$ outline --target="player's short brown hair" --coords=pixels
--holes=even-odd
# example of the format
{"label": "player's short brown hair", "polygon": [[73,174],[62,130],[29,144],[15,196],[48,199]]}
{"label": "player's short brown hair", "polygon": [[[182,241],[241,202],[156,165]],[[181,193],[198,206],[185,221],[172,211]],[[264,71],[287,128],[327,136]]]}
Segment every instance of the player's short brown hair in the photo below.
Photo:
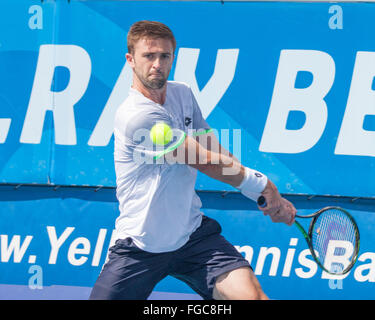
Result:
{"label": "player's short brown hair", "polygon": [[132,25],[129,31],[127,36],[127,40],[128,52],[133,55],[134,51],[134,47],[136,42],[143,38],[147,38],[154,39],[161,38],[170,40],[172,42],[173,50],[174,52],[176,48],[176,41],[174,36],[172,32],[169,27],[162,23],[155,21],[151,21],[144,20],[136,22]]}

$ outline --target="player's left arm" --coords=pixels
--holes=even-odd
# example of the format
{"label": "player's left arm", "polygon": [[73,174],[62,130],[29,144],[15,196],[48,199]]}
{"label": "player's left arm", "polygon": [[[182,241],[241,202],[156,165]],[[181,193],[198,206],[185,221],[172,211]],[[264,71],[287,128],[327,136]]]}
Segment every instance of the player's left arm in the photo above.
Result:
{"label": "player's left arm", "polygon": [[186,164],[191,166],[212,178],[228,184],[238,189],[247,197],[255,201],[261,195],[265,196],[267,203],[267,207],[258,209],[263,211],[265,215],[270,215],[273,222],[284,222],[290,225],[294,222],[294,218],[296,211],[293,205],[287,200],[282,198],[275,184],[263,174],[257,171],[243,166],[240,161],[227,150],[221,146],[215,135],[204,118],[192,91],[190,89],[190,96],[193,113],[193,128],[197,130],[202,130],[203,134],[199,134],[195,136],[187,136],[183,144],[167,156],[172,156],[177,158],[177,162]]}
{"label": "player's left arm", "polygon": [[187,136],[184,142],[176,149],[165,156],[167,161],[174,161],[181,164],[186,164],[196,169],[212,178],[228,184],[238,189],[247,197],[255,201],[261,194],[267,199],[267,208],[261,208],[265,215],[270,215],[273,222],[283,222],[290,225],[294,222],[294,218],[296,211],[293,205],[287,200],[282,198],[275,184],[263,174],[258,171],[249,168],[242,165],[239,160],[220,145],[213,132],[195,137]]}

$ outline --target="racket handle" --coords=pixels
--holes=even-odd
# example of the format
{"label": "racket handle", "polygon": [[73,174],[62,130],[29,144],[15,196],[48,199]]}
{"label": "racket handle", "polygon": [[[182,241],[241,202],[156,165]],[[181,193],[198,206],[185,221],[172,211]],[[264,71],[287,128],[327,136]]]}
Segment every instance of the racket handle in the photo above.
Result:
{"label": "racket handle", "polygon": [[264,196],[259,196],[257,200],[257,203],[259,207],[264,208],[267,206],[267,202]]}

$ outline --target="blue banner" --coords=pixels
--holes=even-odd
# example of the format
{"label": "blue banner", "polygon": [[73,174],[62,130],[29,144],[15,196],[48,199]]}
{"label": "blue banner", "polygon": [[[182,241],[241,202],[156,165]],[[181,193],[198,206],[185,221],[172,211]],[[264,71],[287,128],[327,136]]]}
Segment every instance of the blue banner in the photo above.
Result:
{"label": "blue banner", "polygon": [[[169,79],[187,82],[191,86],[207,121],[216,130],[222,144],[228,147],[245,164],[268,174],[284,193],[297,193],[360,196],[374,197],[375,116],[374,103],[375,47],[370,30],[374,28],[375,5],[370,3],[232,3],[208,2],[54,1],[34,2],[19,0],[1,2],[0,25],[2,30],[0,52],[0,182],[114,186],[112,125],[114,113],[126,96],[131,82],[131,69],[125,64],[126,34],[131,24],[140,19],[160,20],[171,27],[177,39],[176,59]],[[197,185],[198,190],[232,190],[228,187],[200,174]]]}
{"label": "blue banner", "polygon": [[[58,188],[22,186],[18,188],[2,186],[0,190],[0,219],[1,223],[0,240],[0,299],[87,299],[106,258],[108,248],[112,243],[114,232],[114,222],[118,214],[118,205],[113,188],[80,188],[62,187]],[[361,232],[361,246],[357,263],[351,271],[342,279],[328,279],[313,260],[303,237],[296,227],[272,222],[259,211],[253,202],[238,194],[229,194],[225,197],[215,192],[202,192],[198,194],[202,200],[204,213],[218,221],[222,226],[223,234],[244,256],[250,263],[264,290],[271,299],[375,299],[373,284],[375,280],[375,254],[373,246],[375,230],[374,203],[369,200],[358,200],[354,203],[350,200],[324,198],[320,197],[309,200],[305,197],[295,196],[287,198],[296,205],[300,214],[305,215],[329,205],[340,205],[349,211],[357,221]],[[150,299],[201,299],[194,291],[181,281],[168,276],[156,286]],[[308,221],[299,221],[307,228]]]}

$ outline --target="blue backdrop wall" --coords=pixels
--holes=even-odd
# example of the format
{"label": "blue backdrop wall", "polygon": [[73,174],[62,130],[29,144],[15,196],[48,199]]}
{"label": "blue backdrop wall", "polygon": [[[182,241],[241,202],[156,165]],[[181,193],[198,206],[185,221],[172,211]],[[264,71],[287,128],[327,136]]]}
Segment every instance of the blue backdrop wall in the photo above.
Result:
{"label": "blue backdrop wall", "polygon": [[[372,284],[375,280],[374,218],[375,198],[375,47],[370,30],[374,28],[375,3],[328,3],[117,1],[54,1],[4,0],[0,5],[0,147],[0,256],[0,298],[69,298],[86,299],[104,261],[118,212],[113,161],[113,117],[118,106],[126,98],[131,82],[131,71],[125,60],[127,31],[133,22],[144,19],[161,21],[170,26],[177,39],[176,57],[169,79],[185,82],[191,86],[204,115],[222,143],[246,165],[266,173],[303,214],[333,203],[349,209],[357,220],[361,233],[361,250],[358,264],[344,280],[325,279],[309,256],[302,238],[295,228],[273,223],[261,215],[252,202],[235,193],[233,188],[199,174],[196,187],[202,200],[204,213],[217,219],[223,225],[223,233],[251,263],[267,293],[274,299],[374,299]],[[167,278],[157,286],[151,298],[198,298],[190,288],[175,279]]]}

